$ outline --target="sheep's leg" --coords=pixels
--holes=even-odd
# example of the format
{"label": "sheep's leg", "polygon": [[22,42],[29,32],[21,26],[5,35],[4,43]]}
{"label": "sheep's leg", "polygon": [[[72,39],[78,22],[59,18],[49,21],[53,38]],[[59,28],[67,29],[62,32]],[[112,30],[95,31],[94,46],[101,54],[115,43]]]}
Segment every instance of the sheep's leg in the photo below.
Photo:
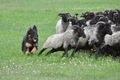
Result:
{"label": "sheep's leg", "polygon": [[99,50],[101,49],[97,48],[98,47],[94,44],[93,46],[96,51],[96,59],[98,59]]}
{"label": "sheep's leg", "polygon": [[78,55],[80,51],[80,49],[78,50],[78,46],[76,46],[73,51],[71,55],[71,58],[75,56],[73,55],[78,51]]}
{"label": "sheep's leg", "polygon": [[66,53],[66,57],[68,57],[68,49],[66,48],[65,47],[64,52],[62,56],[63,58]]}
{"label": "sheep's leg", "polygon": [[48,48],[44,48],[39,52],[38,57],[41,53],[42,55],[42,52],[46,50]]}
{"label": "sheep's leg", "polygon": [[75,56],[74,55],[77,49],[77,46],[73,51],[71,55],[71,58]]}
{"label": "sheep's leg", "polygon": [[68,57],[68,49],[66,47],[65,50],[66,57]]}
{"label": "sheep's leg", "polygon": [[59,51],[53,48],[48,52],[47,53],[45,56],[46,56],[54,52]]}

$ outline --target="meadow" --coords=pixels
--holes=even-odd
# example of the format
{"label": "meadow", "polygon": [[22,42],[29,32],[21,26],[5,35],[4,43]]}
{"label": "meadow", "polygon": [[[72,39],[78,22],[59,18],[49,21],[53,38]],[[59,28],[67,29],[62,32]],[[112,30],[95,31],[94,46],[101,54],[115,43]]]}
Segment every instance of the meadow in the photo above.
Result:
{"label": "meadow", "polygon": [[[108,56],[109,57],[100,56],[98,60],[95,60],[95,56],[93,54],[90,58],[87,52],[83,51],[78,55],[77,53],[73,59],[69,58],[71,57],[65,58],[67,57],[61,58],[63,52],[57,52],[53,54],[46,56],[45,55],[48,50],[47,50],[42,54],[39,56],[37,56],[42,47],[43,44],[47,38],[48,37],[56,32],[55,29],[56,22],[61,18],[57,16],[58,13],[63,12],[69,12],[72,16],[76,13],[81,14],[84,12],[89,11],[93,11],[93,12],[109,10],[114,9],[120,9],[119,2],[119,0],[109,1],[111,0],[45,0],[47,1],[41,0],[0,0],[0,80],[120,80],[120,62],[117,60],[112,59],[112,57]],[[28,56],[23,54],[21,50],[21,44],[23,37],[26,33],[29,27],[33,27],[31,26],[36,25],[38,29],[39,41],[39,45],[38,50],[35,54],[31,55]],[[72,51],[72,50],[69,51],[69,57]]]}

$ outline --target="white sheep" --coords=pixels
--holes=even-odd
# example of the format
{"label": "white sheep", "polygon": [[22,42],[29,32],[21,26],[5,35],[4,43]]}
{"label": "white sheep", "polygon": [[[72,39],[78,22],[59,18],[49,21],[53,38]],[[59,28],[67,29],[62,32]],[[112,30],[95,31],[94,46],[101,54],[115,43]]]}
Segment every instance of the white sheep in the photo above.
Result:
{"label": "white sheep", "polygon": [[38,55],[42,54],[42,52],[46,50],[48,48],[53,48],[45,55],[47,55],[54,52],[59,51],[64,51],[63,57],[66,53],[66,56],[68,56],[68,50],[76,46],[76,44],[80,36],[83,36],[81,35],[85,36],[83,31],[81,27],[80,29],[79,26],[75,25],[74,25],[73,29],[65,31],[64,33],[56,34],[53,35],[49,37],[48,38],[44,44],[41,51],[40,51]]}
{"label": "white sheep", "polygon": [[[109,54],[115,57],[120,56],[120,31],[116,31],[118,32],[115,32],[111,35],[107,34],[106,36],[105,34],[104,41],[104,42],[102,46],[102,49],[106,49],[107,50],[107,54]],[[112,53],[115,52],[114,54]],[[112,52],[109,52],[110,51]]]}
{"label": "white sheep", "polygon": [[60,13],[57,15],[63,18],[59,20],[58,21],[56,25],[56,32],[57,34],[65,32],[69,24],[68,19],[69,16],[70,18],[70,14],[68,13]]}
{"label": "white sheep", "polygon": [[119,45],[120,48],[120,31],[119,31],[117,32],[116,32],[111,35],[107,34],[107,36],[106,34],[104,39],[105,45],[112,46]]}

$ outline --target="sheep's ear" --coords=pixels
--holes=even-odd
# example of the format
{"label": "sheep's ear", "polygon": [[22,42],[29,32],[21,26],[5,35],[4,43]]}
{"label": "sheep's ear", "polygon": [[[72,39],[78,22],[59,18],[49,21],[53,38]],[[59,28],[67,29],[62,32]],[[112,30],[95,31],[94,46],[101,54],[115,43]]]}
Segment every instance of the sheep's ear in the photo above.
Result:
{"label": "sheep's ear", "polygon": [[71,17],[70,13],[65,13],[67,14]]}
{"label": "sheep's ear", "polygon": [[37,31],[37,28],[34,24],[33,29]]}
{"label": "sheep's ear", "polygon": [[63,13],[59,13],[58,16],[62,17]]}
{"label": "sheep's ear", "polygon": [[78,16],[80,14],[77,13],[74,15]]}
{"label": "sheep's ear", "polygon": [[81,13],[83,14],[79,17],[84,17],[84,14],[86,13]]}

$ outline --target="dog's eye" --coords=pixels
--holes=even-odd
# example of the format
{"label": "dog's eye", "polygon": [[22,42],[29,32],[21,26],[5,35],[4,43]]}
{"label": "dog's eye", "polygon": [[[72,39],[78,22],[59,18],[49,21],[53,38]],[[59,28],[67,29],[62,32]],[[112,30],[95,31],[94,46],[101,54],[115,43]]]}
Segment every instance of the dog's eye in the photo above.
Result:
{"label": "dog's eye", "polygon": [[28,35],[28,39],[31,41],[32,40],[32,36],[30,35]]}
{"label": "dog's eye", "polygon": [[28,35],[28,37],[31,37],[31,35]]}

